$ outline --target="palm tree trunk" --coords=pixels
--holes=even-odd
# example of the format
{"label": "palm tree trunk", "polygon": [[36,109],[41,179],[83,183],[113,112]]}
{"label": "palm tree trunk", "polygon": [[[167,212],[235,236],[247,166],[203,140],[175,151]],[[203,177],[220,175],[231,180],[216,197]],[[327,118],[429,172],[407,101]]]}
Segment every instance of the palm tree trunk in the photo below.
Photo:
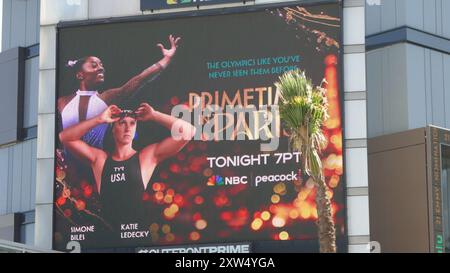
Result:
{"label": "palm tree trunk", "polygon": [[332,216],[331,207],[331,202],[326,193],[328,188],[324,180],[325,179],[314,179],[315,183],[317,187],[316,199],[316,203],[318,216],[319,240],[320,248],[320,253],[336,253],[337,249],[336,244],[336,232],[335,227]]}

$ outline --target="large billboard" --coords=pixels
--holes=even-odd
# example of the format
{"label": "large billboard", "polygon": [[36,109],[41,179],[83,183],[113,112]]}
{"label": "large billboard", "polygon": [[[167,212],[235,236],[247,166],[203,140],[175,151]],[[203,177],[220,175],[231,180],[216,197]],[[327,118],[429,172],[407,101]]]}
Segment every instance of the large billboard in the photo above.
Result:
{"label": "large billboard", "polygon": [[58,29],[56,150],[54,205],[54,249],[66,251],[68,243],[78,242],[84,251],[118,248],[133,249],[202,245],[251,243],[252,251],[264,250],[264,243],[274,252],[281,245],[294,247],[293,251],[318,251],[315,196],[315,184],[301,167],[300,154],[290,149],[289,134],[284,128],[276,107],[280,99],[275,83],[284,72],[299,69],[317,86],[325,87],[329,105],[329,119],[322,125],[327,143],[321,154],[340,250],[345,251],[346,240],[341,98],[341,3],[328,1],[319,5],[295,3],[247,9],[233,9],[226,14],[212,12],[160,17],[142,17],[112,21],[62,24]]}

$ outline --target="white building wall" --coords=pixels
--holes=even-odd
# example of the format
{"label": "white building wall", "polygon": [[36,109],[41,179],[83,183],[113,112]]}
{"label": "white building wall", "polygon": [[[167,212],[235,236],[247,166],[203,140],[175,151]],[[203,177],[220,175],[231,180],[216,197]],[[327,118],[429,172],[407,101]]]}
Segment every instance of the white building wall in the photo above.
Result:
{"label": "white building wall", "polygon": [[[36,246],[50,249],[52,240],[52,220],[53,186],[51,178],[53,176],[54,148],[53,142],[55,110],[54,104],[55,94],[56,24],[60,21],[95,19],[102,18],[143,14],[140,10],[140,0],[73,0],[69,1],[53,0],[41,0],[40,89],[39,93],[38,144],[37,184],[36,203],[36,231],[39,235],[36,239]],[[365,62],[365,49],[364,0],[344,0],[344,54],[344,73],[352,77],[346,77],[344,89],[345,93],[345,116],[346,168],[348,200],[348,231],[350,243],[349,252],[368,252],[368,245],[370,238],[369,222],[367,170],[367,140]],[[281,2],[290,2],[279,0],[258,0],[247,1],[247,5]],[[155,13],[194,10],[196,7],[161,11],[155,11]],[[234,4],[200,7],[203,9],[243,5],[239,3]]]}
{"label": "white building wall", "polygon": [[346,160],[344,168],[346,168],[347,188],[347,221],[349,240],[349,252],[369,252],[370,233],[369,220],[368,176],[367,157],[367,110],[366,77],[365,34],[365,0],[344,0],[344,96],[345,102],[344,109],[345,123],[344,121],[346,156]]}

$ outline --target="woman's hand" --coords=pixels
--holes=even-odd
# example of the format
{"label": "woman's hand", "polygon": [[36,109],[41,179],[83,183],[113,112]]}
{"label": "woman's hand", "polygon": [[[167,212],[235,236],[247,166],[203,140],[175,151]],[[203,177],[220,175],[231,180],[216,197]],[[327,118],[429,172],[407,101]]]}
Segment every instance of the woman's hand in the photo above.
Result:
{"label": "woman's hand", "polygon": [[99,121],[102,123],[113,123],[119,120],[120,119],[120,115],[122,112],[122,110],[118,107],[115,105],[110,105],[99,117]]}
{"label": "woman's hand", "polygon": [[136,116],[138,121],[151,121],[155,119],[155,115],[156,111],[147,103],[142,103],[139,107],[135,112]]}
{"label": "woman's hand", "polygon": [[161,44],[156,45],[162,50],[162,53],[164,57],[172,58],[175,54],[178,46],[178,42],[179,42],[181,38],[179,37],[175,38],[172,34],[171,36],[170,34],[169,39],[171,46],[171,48],[169,49],[165,49],[163,45]]}

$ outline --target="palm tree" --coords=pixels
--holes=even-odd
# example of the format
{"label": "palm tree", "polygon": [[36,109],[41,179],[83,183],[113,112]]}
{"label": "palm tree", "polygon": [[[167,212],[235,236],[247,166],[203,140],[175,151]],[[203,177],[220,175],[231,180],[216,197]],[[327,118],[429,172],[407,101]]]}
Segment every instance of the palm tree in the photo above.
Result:
{"label": "palm tree", "polygon": [[313,180],[317,189],[316,198],[316,204],[318,216],[318,225],[320,249],[321,253],[336,253],[336,234],[335,227],[332,216],[330,199],[326,194],[328,189],[323,172],[321,159],[319,155],[322,149],[327,145],[327,141],[322,132],[322,127],[324,123],[328,118],[328,102],[326,96],[326,90],[321,87],[313,88],[311,80],[306,77],[304,72],[297,70],[286,73],[280,77],[276,85],[280,93],[281,100],[279,105],[280,117],[285,124],[290,134],[290,140],[293,149],[301,153],[302,168]]}

